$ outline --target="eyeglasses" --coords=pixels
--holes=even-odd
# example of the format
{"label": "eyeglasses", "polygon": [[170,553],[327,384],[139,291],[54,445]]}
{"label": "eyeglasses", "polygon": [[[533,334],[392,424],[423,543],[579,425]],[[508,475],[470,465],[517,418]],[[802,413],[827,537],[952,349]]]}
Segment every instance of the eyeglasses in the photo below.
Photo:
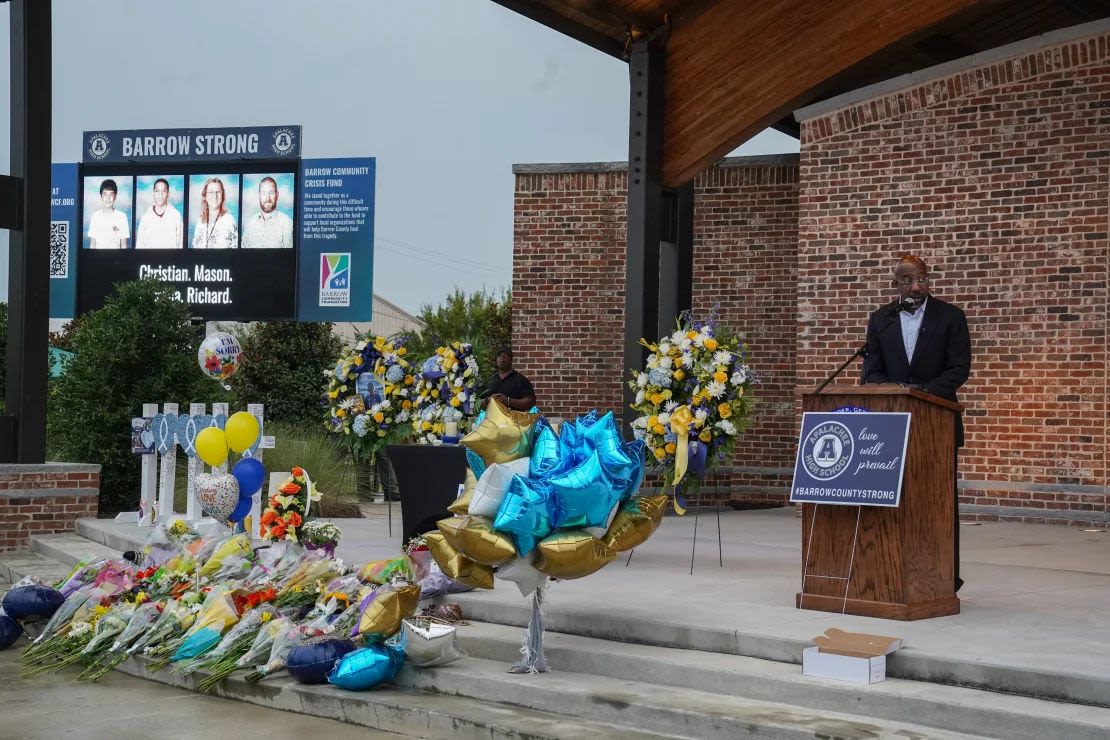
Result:
{"label": "eyeglasses", "polygon": [[920,286],[925,287],[929,284],[929,278],[926,276],[912,278],[906,277],[896,280],[897,284],[903,287],[910,287],[915,283]]}

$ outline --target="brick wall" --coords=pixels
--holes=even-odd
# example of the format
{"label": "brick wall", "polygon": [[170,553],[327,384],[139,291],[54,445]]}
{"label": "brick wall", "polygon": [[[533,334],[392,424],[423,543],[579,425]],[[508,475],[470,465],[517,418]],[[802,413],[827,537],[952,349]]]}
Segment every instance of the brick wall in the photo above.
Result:
{"label": "brick wall", "polygon": [[[1031,50],[997,50],[991,63],[945,65],[945,72],[827,111],[804,115],[798,165],[782,158],[729,160],[696,178],[694,305],[702,313],[719,304],[720,316],[744,334],[763,382],[758,421],[742,441],[731,471],[713,482],[736,500],[781,503],[791,475],[799,402],[795,391],[811,389],[863,341],[868,312],[891,298],[890,271],[897,253],[913,250],[933,265],[934,293],[966,309],[974,341],[973,375],[961,393],[969,441],[961,454],[961,503],[965,518],[1086,523],[1110,522],[1110,374],[1107,367],[1110,200],[1110,38],[1101,34]],[[518,167],[515,199],[514,334],[521,369],[536,380],[541,406],[552,415],[567,416],[592,407],[618,407],[623,295],[625,182],[622,164]],[[844,379],[858,378],[858,365]]]}
{"label": "brick wall", "polygon": [[1107,408],[1108,151],[1110,147],[1110,38],[1098,36],[1025,53],[932,79],[802,121],[797,368],[799,384],[806,388],[821,378],[834,358],[847,355],[862,339],[868,311],[893,297],[888,274],[894,255],[904,250],[920,254],[932,267],[933,293],[966,309],[975,351],[971,379],[961,392],[969,440],[961,455],[961,501],[970,517],[1087,522],[1107,521]]}
{"label": "brick wall", "polygon": [[[620,163],[555,167],[516,167],[513,332],[517,367],[534,382],[540,405],[549,416],[571,417],[592,408],[621,410],[621,385],[626,188],[625,166]],[[694,310],[703,317],[714,311],[745,338],[762,381],[756,418],[727,471],[708,480],[707,492],[728,492],[736,500],[782,503],[788,481],[794,431],[793,321],[797,239],[797,156],[731,158],[696,179]]]}
{"label": "brick wall", "polygon": [[48,463],[44,465],[0,465],[0,552],[29,548],[31,535],[71,532],[76,518],[97,516],[98,507],[100,465]]}

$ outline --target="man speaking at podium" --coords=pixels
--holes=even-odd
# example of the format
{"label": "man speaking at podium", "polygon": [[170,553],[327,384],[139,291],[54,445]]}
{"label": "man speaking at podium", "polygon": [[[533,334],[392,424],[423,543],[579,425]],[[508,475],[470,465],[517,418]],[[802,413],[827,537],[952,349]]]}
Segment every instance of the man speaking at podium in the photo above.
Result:
{"label": "man speaking at podium", "polygon": [[[901,383],[958,403],[956,392],[969,378],[971,360],[971,342],[966,316],[961,309],[930,295],[928,269],[924,261],[913,255],[903,255],[895,267],[892,285],[898,293],[898,300],[871,313],[867,329],[866,354],[863,366],[863,383]],[[959,542],[958,489],[954,480],[953,487],[956,497],[954,528],[955,557],[954,561],[955,591],[964,584],[959,575],[960,552]],[[955,450],[964,445],[962,418],[957,414]]]}

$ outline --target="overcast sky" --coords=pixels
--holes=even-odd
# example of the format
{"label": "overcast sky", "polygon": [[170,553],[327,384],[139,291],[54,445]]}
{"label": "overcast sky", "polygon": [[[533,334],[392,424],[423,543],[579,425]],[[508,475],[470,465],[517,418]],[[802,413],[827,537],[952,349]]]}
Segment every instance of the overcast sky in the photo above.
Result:
{"label": "overcast sky", "polygon": [[[53,161],[79,161],[84,130],[302,124],[304,157],[376,156],[375,292],[410,311],[441,300],[453,288],[499,290],[511,286],[513,163],[625,160],[627,156],[627,65],[494,4],[477,0],[96,0],[53,0]],[[0,150],[2,171],[8,172],[8,11],[0,7]],[[768,130],[745,145],[738,153],[797,152],[797,140]],[[3,232],[0,290],[7,296],[7,232]]]}

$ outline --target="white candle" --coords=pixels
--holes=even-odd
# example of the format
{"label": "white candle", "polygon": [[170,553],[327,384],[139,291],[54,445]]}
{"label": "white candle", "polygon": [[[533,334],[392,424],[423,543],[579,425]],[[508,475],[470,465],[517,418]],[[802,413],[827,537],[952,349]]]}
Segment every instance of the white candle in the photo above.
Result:
{"label": "white candle", "polygon": [[458,437],[458,420],[450,419],[445,421],[445,436],[450,437]]}

